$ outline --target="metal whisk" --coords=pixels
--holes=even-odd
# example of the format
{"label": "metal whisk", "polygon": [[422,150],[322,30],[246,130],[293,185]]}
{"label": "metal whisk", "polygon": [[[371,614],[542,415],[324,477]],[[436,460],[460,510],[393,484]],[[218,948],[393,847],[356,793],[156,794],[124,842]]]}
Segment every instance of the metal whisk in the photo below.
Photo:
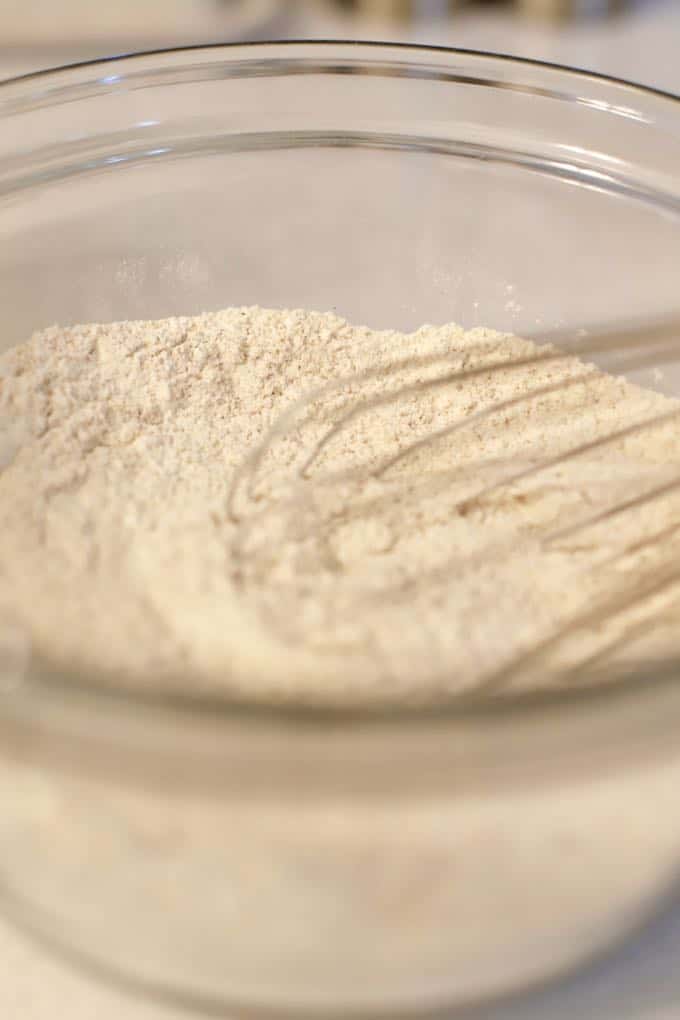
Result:
{"label": "metal whisk", "polygon": [[[299,399],[283,412],[233,475],[227,511],[236,531],[232,553],[246,585],[251,527],[262,515],[284,514],[289,526],[297,527],[300,540],[328,524],[315,512],[314,494],[338,485],[386,481],[424,450],[468,431],[481,430],[490,422],[542,399],[582,388],[587,409],[591,383],[602,377],[600,368],[583,361],[574,372],[574,359],[596,359],[610,374],[623,374],[678,362],[680,321],[673,319],[582,331],[577,338],[567,330],[543,336],[540,348],[520,358],[492,358],[470,367],[450,368],[451,356],[405,357],[362,373],[335,379]],[[680,510],[676,520],[664,520],[634,540],[614,541],[617,526],[629,515],[658,506],[680,491],[680,447],[675,461],[623,485],[611,483],[605,475],[598,479],[601,495],[579,519],[541,530],[535,537],[536,547],[544,552],[572,545],[589,532],[608,529],[607,568],[612,570],[625,557],[640,557],[637,563],[594,600],[561,624],[560,629],[481,680],[478,686],[488,692],[502,691],[528,672],[542,673],[567,642],[587,631],[620,620],[622,624],[574,664],[561,668],[560,676],[576,682],[585,670],[592,671],[638,638],[666,624],[663,613],[652,618],[643,610],[670,595],[680,582],[680,565],[667,561],[662,550],[680,536]],[[361,419],[406,400],[460,386],[480,378],[493,381],[546,368],[558,370],[556,377],[503,397],[409,441],[388,456],[336,471],[319,471],[326,450]],[[530,448],[518,463],[515,457],[480,466],[452,464],[451,471],[440,482],[443,491],[456,480],[465,479],[465,494],[448,505],[448,513],[469,514],[506,490],[535,483],[542,476],[637,437],[644,437],[680,420],[680,403],[668,400],[663,409],[556,451]],[[257,489],[273,446],[303,435],[307,428],[313,437],[293,465],[284,490],[272,499]],[[486,547],[481,555],[489,560],[513,553],[511,545],[505,548]],[[367,385],[397,381],[387,392],[365,395]],[[425,372],[428,377],[400,383],[403,372]],[[566,375],[558,371],[567,364],[572,368]],[[409,598],[406,587],[399,597]]]}
{"label": "metal whisk", "polygon": [[[476,367],[447,373],[425,382],[417,382],[383,395],[354,403],[334,422],[316,443],[297,473],[300,480],[307,478],[314,463],[329,443],[354,420],[379,407],[394,403],[410,394],[466,382],[495,372],[500,373],[550,364],[557,365],[571,359],[611,353],[620,356],[606,367],[611,374],[633,371],[679,360],[680,321],[668,319],[659,322],[603,329],[581,330],[582,338],[574,340],[572,331],[555,331],[541,336],[545,348],[525,358],[512,360],[503,359]],[[300,418],[326,399],[351,387],[402,369],[424,367],[439,363],[446,366],[447,355],[402,358],[385,367],[333,380],[293,403],[272,425],[262,440],[248,455],[234,477],[228,502],[229,514],[235,522],[240,519],[235,503],[238,491],[244,486],[251,491],[254,479],[271,444],[293,430]],[[568,381],[562,380],[496,403],[408,446],[374,471],[377,476],[385,474],[390,468],[422,446],[483,421],[494,413],[506,410],[532,399],[562,390],[566,387],[582,385],[586,376],[579,376]],[[677,409],[647,421],[635,423],[588,444],[581,445],[555,459],[507,477],[501,485],[519,481],[538,471],[661,424],[680,415],[680,405]],[[480,490],[476,498],[488,495],[490,490]],[[572,342],[567,351],[560,346],[566,341]]]}

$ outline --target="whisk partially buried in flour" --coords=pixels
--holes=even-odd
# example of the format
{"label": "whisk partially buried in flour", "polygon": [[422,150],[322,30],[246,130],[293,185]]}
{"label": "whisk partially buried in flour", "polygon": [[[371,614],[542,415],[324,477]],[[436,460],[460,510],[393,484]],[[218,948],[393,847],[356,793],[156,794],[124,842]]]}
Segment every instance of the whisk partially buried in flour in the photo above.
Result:
{"label": "whisk partially buried in flour", "polygon": [[[423,490],[417,462],[437,447],[447,447],[449,466],[438,479],[439,492],[451,492],[446,511],[450,517],[485,513],[488,505],[510,493],[521,502],[564,473],[582,483],[582,463],[592,463],[576,514],[565,487],[564,511],[570,519],[541,520],[524,540],[527,548],[543,555],[578,549],[579,542],[600,541],[612,580],[543,640],[530,642],[513,660],[485,676],[480,686],[500,690],[531,668],[538,672],[570,642],[577,644],[605,623],[611,631],[574,658],[562,670],[564,675],[587,663],[594,666],[653,626],[645,609],[671,594],[680,581],[680,567],[667,563],[662,551],[680,535],[680,509],[666,506],[680,491],[680,453],[661,464],[642,465],[609,476],[603,456],[680,424],[680,404],[658,397],[653,409],[631,421],[604,421],[574,442],[546,443],[541,432],[518,453],[502,454],[485,446],[485,432],[498,434],[499,424],[511,431],[525,418],[536,419],[538,406],[568,400],[578,434],[578,417],[597,418],[598,388],[602,379],[678,361],[680,324],[670,320],[605,330],[592,330],[574,340],[567,332],[542,338],[550,342],[513,358],[488,356],[452,368],[448,354],[396,358],[369,370],[335,379],[302,396],[277,418],[234,475],[229,497],[229,515],[237,527],[233,553],[243,577],[266,579],[271,553],[251,540],[260,520],[278,518],[278,539],[310,554],[311,545],[330,573],[344,568],[329,553],[333,531],[359,518],[368,534],[376,534],[376,521],[394,499],[414,516]],[[409,402],[416,409],[421,398],[462,392],[482,382],[489,397],[481,406],[430,425],[422,434],[399,436],[392,451],[362,458],[360,423]],[[515,533],[498,534],[490,527],[488,541],[457,550],[448,570],[485,570],[515,553]],[[416,582],[403,584],[395,567],[395,584],[378,590],[373,584],[355,592],[358,613],[364,593],[368,601],[409,599]],[[348,446],[348,433],[353,433],[357,455],[350,464],[327,456],[334,447]],[[638,534],[620,526],[632,516],[653,513],[664,504],[658,521],[646,519]],[[460,460],[451,444],[472,433],[477,437]],[[396,529],[387,527],[382,537],[383,552],[394,547]],[[584,357],[606,358],[606,371],[578,360]],[[274,449],[291,451],[274,459],[279,475],[269,486]],[[621,565],[638,556],[632,567],[617,575]],[[511,381],[521,377],[519,390]]]}
{"label": "whisk partially buried in flour", "polygon": [[[351,423],[372,411],[425,391],[449,387],[493,374],[562,364],[576,358],[612,353],[620,356],[606,367],[610,375],[680,361],[680,321],[669,321],[604,331],[588,330],[565,351],[554,346],[561,340],[571,340],[573,335],[566,331],[544,336],[545,348],[524,358],[499,360],[442,374],[424,381],[417,381],[380,395],[363,399],[355,398],[355,390],[369,381],[395,375],[399,370],[446,366],[449,356],[404,357],[386,366],[332,380],[298,399],[277,418],[260,442],[250,451],[234,475],[228,499],[229,516],[237,522],[246,515],[237,508],[238,494],[243,491],[252,499],[256,477],[273,443],[283,440],[301,427],[307,417],[326,412],[330,398],[349,393],[345,406],[336,411],[337,416],[307,452],[301,464],[296,467],[295,476],[301,482],[309,479],[314,465],[326,447]],[[457,432],[482,423],[493,414],[514,408],[550,394],[559,393],[570,387],[584,387],[598,370],[585,364],[583,374],[533,388],[518,395],[494,403],[407,445],[371,471],[374,477],[382,477],[393,466],[419,450]],[[497,485],[510,484],[569,459],[675,420],[680,414],[680,407],[614,430],[590,443],[580,444],[554,458],[533,465],[520,473],[510,475]],[[489,493],[483,489],[478,494],[479,498]]]}

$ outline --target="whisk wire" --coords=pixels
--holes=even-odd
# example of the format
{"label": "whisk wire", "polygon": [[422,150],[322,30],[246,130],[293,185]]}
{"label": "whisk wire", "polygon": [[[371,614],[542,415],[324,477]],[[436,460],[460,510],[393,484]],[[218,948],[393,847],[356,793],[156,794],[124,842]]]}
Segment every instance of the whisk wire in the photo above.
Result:
{"label": "whisk wire", "polygon": [[[588,387],[601,373],[593,363],[571,364],[575,358],[614,353],[615,362],[607,366],[610,372],[632,371],[677,361],[680,356],[680,323],[672,320],[588,334],[573,341],[565,351],[551,345],[561,334],[551,334],[550,344],[537,352],[515,358],[492,358],[427,378],[416,379],[369,397],[358,398],[355,392],[373,380],[398,377],[401,372],[432,368],[465,356],[463,351],[395,359],[388,364],[332,380],[303,395],[282,412],[233,475],[227,502],[229,516],[237,525],[237,538],[254,507],[256,478],[272,444],[311,423],[319,424],[319,414],[329,413],[334,397],[342,397],[337,416],[293,471],[294,481],[303,485],[311,480],[312,469],[331,442],[360,417],[414,396],[481,378],[566,364],[570,374],[529,386],[521,393],[490,402],[487,406],[410,442],[378,466],[368,468],[368,475],[380,479],[403,460],[457,433],[524,404],[579,386]],[[680,583],[680,566],[655,563],[628,573],[624,589],[606,593],[561,625],[558,631],[514,657],[513,661],[480,682],[479,691],[493,694],[512,684],[518,676],[549,665],[551,659],[572,639],[643,608],[651,601]],[[452,510],[466,510],[505,487],[533,479],[538,474],[679,420],[680,406],[675,406],[552,454],[539,456],[527,465],[486,484],[454,505]],[[573,523],[538,537],[544,549],[587,529],[649,505],[680,490],[680,474],[645,491],[612,503]],[[643,634],[646,624],[635,620],[596,648],[573,668],[593,667]],[[680,528],[675,522],[614,554],[604,563],[610,563],[630,550],[675,534]],[[246,510],[236,508],[240,490],[245,489]]]}

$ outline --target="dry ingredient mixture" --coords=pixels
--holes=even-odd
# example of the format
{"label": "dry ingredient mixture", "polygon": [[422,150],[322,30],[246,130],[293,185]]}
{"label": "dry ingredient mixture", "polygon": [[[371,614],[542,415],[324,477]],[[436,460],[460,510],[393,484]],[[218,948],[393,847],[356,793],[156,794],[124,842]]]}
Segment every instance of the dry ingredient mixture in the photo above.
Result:
{"label": "dry ingredient mixture", "polygon": [[[662,575],[680,541],[680,493],[667,484],[680,465],[680,404],[568,357],[530,362],[539,349],[525,340],[487,330],[426,326],[410,335],[351,326],[332,313],[231,308],[197,317],[47,329],[0,357],[0,619],[26,636],[34,652],[57,665],[137,686],[225,691],[250,697],[341,702],[420,697],[484,686],[494,691],[546,682],[556,667],[576,683],[574,667],[665,653],[680,617],[676,578]],[[660,415],[666,418],[636,432],[624,429]],[[634,503],[633,497],[665,487],[659,497]]]}

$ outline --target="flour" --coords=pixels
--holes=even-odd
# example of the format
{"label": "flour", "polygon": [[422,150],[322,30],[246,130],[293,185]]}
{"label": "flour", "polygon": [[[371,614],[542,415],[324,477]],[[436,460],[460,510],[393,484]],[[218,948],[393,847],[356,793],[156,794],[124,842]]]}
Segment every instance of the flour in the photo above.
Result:
{"label": "flour", "polygon": [[664,653],[679,619],[674,583],[621,607],[620,593],[646,584],[680,542],[680,495],[677,491],[604,521],[597,513],[667,481],[680,465],[680,417],[555,463],[560,453],[680,406],[571,358],[469,374],[507,359],[521,362],[537,351],[528,341],[482,329],[425,327],[411,335],[353,327],[333,314],[241,308],[188,318],[47,329],[0,357],[0,617],[26,636],[37,654],[62,667],[126,685],[228,692],[255,698],[336,701],[420,697],[486,685],[544,684],[554,666]]}

